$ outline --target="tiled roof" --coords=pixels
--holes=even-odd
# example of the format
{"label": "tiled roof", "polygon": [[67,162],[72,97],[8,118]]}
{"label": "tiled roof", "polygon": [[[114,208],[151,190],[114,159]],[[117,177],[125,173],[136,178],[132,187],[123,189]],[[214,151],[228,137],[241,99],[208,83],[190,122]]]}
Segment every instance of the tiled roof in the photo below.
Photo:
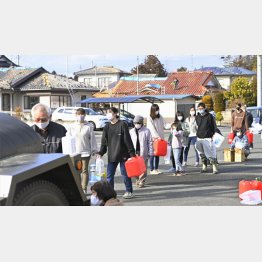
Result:
{"label": "tiled roof", "polygon": [[76,90],[83,90],[97,92],[97,89],[92,87],[87,86],[83,83],[61,76],[48,73],[44,73],[40,75],[39,75],[24,83],[19,86],[19,90],[23,91],[32,90],[46,90],[61,89],[65,89],[70,88]]}
{"label": "tiled roof", "polygon": [[202,71],[209,72],[213,72],[214,75],[231,75],[229,76],[236,75],[256,75],[256,72],[244,68],[238,67],[222,67],[224,68],[218,67],[205,67],[201,68],[194,71]]}
{"label": "tiled roof", "polygon": [[80,76],[81,75],[89,75],[110,74],[114,73],[113,74],[119,73],[117,74],[126,74],[131,75],[131,73],[130,72],[126,72],[120,69],[116,68],[112,66],[105,66],[101,67],[94,67],[83,70],[76,72],[74,72],[74,75]]}
{"label": "tiled roof", "polygon": [[217,87],[221,88],[221,87],[218,82],[214,77],[212,73],[208,72],[194,71],[187,71],[185,72],[175,72],[169,75],[167,79],[164,84],[165,88],[165,93],[168,94],[191,94],[197,96],[203,96],[206,92],[208,90],[207,85],[210,81],[211,80],[215,83]]}
{"label": "tiled roof", "polygon": [[61,76],[48,73],[45,69],[41,68],[33,69],[10,68],[10,69],[6,71],[0,72],[0,88],[9,89],[13,89],[22,91],[33,90],[45,90],[62,89],[66,89],[69,87],[75,90],[84,90],[93,92],[97,92],[98,89],[87,86],[83,83]]}
{"label": "tiled roof", "polygon": [[[161,87],[165,81],[166,80],[144,80],[142,81],[138,81],[138,85],[139,95],[152,94],[160,94]],[[112,93],[115,95],[136,95],[137,93],[137,81],[121,80],[119,80],[116,86],[112,89]],[[157,89],[153,86],[152,85],[149,89],[147,86],[151,84],[155,84],[159,85]]]}

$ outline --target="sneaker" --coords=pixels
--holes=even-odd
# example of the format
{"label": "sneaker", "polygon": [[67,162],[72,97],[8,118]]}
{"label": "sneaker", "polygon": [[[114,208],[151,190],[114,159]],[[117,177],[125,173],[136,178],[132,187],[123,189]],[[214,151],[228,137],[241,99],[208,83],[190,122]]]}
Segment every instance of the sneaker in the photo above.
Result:
{"label": "sneaker", "polygon": [[171,173],[172,173],[176,171],[176,169],[172,167],[173,168],[171,168],[166,172]]}
{"label": "sneaker", "polygon": [[187,162],[184,161],[182,165],[183,167],[187,166]]}
{"label": "sneaker", "polygon": [[180,172],[181,176],[185,176],[187,174],[183,171]]}
{"label": "sneaker", "polygon": [[138,185],[139,188],[143,188],[144,186],[144,182],[140,182]]}
{"label": "sneaker", "polygon": [[179,171],[177,173],[176,171],[176,176],[183,176],[183,172]]}
{"label": "sneaker", "polygon": [[136,180],[135,184],[137,185],[135,186],[138,186],[140,182],[139,180]]}
{"label": "sneaker", "polygon": [[154,170],[158,173],[157,174],[163,173],[157,169],[158,170]]}
{"label": "sneaker", "polygon": [[154,170],[150,171],[150,174],[152,175],[156,175],[160,174],[156,171],[158,170]]}
{"label": "sneaker", "polygon": [[124,199],[130,199],[134,197],[133,193],[129,192],[125,192],[123,196]]}
{"label": "sneaker", "polygon": [[199,166],[199,162],[195,162],[195,165],[193,166],[198,167]]}

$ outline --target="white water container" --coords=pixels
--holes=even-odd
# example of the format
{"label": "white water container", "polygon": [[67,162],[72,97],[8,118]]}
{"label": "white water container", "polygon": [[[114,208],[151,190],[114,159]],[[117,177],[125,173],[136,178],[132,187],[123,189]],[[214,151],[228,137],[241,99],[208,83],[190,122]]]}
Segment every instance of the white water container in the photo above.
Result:
{"label": "white water container", "polygon": [[105,172],[104,163],[103,159],[101,158],[97,158],[96,161],[96,175],[103,177]]}
{"label": "white water container", "polygon": [[68,136],[62,137],[62,150],[63,154],[65,154],[74,155],[76,152],[76,141],[75,137],[67,135]]}

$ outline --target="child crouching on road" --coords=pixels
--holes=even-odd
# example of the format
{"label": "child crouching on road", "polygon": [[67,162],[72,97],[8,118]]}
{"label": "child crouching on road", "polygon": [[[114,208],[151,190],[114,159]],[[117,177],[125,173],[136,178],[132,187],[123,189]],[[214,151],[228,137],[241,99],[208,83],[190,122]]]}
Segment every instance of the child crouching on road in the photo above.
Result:
{"label": "child crouching on road", "polygon": [[180,162],[180,157],[182,150],[182,144],[183,134],[183,130],[179,128],[179,124],[178,122],[174,122],[171,126],[172,142],[171,146],[173,151],[174,159],[175,161],[176,171],[174,174],[174,176],[181,176],[185,175],[182,165],[181,160]]}
{"label": "child crouching on road", "polygon": [[242,133],[242,132],[240,129],[236,131],[236,135],[233,140],[230,146],[231,151],[232,150],[236,148],[244,149],[245,158],[247,159],[247,158],[250,153],[250,146],[248,142],[248,139],[246,135]]}
{"label": "child crouching on road", "polygon": [[[136,115],[134,119],[134,123],[135,127],[134,128],[130,130],[130,134],[136,153],[136,155],[142,156],[144,158],[146,166],[147,168],[149,156],[153,156],[153,141],[151,133],[149,129],[145,127],[143,123],[144,121],[143,117],[139,115]],[[146,180],[147,175],[147,171],[143,174],[142,174],[138,177],[136,177],[136,185],[140,188],[144,187]]]}

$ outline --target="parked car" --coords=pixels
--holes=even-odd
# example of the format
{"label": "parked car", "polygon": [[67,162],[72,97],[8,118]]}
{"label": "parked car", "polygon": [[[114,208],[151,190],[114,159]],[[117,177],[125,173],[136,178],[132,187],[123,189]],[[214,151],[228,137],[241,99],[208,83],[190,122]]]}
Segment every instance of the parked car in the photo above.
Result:
{"label": "parked car", "polygon": [[[132,127],[134,126],[133,121],[133,120],[135,116],[127,111],[121,109],[120,112],[120,120],[126,121],[125,122],[129,125],[127,126]],[[106,112],[107,108],[92,108],[95,112],[101,115],[106,115]]]}
{"label": "parked car", "polygon": [[[80,107],[57,107],[52,114],[52,121],[61,121],[59,122],[68,121],[75,121],[76,115],[76,110]],[[105,117],[107,116],[101,115],[99,114],[92,109],[90,108],[83,108],[86,112],[86,116],[85,120],[92,124],[94,129],[95,130],[99,129],[103,129],[107,122],[109,122],[109,120]]]}

